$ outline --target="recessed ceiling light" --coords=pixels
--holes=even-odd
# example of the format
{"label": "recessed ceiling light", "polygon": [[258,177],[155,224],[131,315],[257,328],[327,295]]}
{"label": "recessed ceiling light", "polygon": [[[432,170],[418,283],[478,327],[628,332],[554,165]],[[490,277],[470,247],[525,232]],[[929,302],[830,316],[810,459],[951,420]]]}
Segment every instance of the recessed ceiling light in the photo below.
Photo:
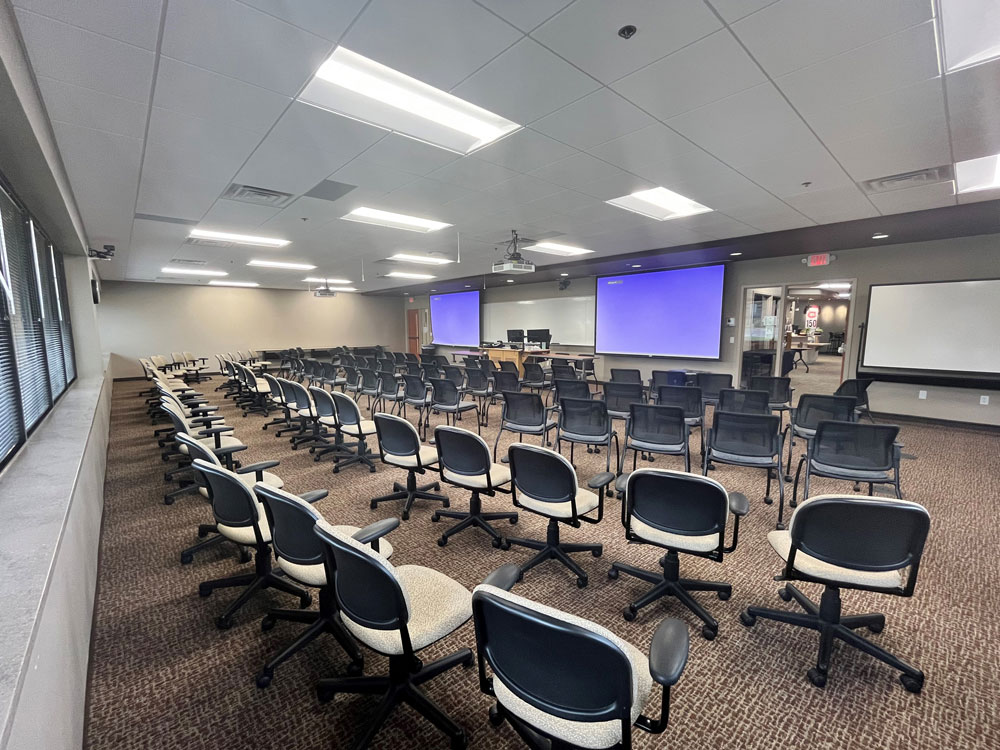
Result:
{"label": "recessed ceiling light", "polygon": [[819,289],[834,290],[851,289],[851,282],[826,282],[818,285]]}
{"label": "recessed ceiling light", "polygon": [[402,278],[408,279],[423,280],[436,278],[436,276],[429,274],[418,273],[398,271],[393,271],[386,274],[387,277]]}
{"label": "recessed ceiling light", "polygon": [[471,288],[471,285],[467,284],[466,283],[465,288]]}
{"label": "recessed ceiling light", "polygon": [[729,256],[736,257],[740,256],[744,253],[740,252],[731,252]]}
{"label": "recessed ceiling light", "polygon": [[1000,188],[1000,154],[963,161],[956,162],[955,167],[957,193],[965,193],[997,188]]}
{"label": "recessed ceiling light", "polygon": [[329,285],[325,287],[320,287],[320,289],[326,289],[330,291],[341,292],[355,292],[359,290],[355,287],[347,286],[337,286]]}
{"label": "recessed ceiling light", "polygon": [[946,70],[950,72],[980,64],[996,58],[1000,56],[1000,36],[996,33],[1000,22],[1000,9],[995,0],[940,0],[941,17],[940,21]]}
{"label": "recessed ceiling light", "polygon": [[336,284],[340,284],[344,285],[352,283],[350,280],[338,278],[328,278],[306,277],[302,282],[311,283]]}
{"label": "recessed ceiling light", "polygon": [[388,260],[403,261],[407,261],[416,263],[436,265],[443,265],[453,263],[452,259],[447,258],[405,253],[396,253],[389,257]]}
{"label": "recessed ceiling light", "polygon": [[252,260],[247,263],[248,266],[293,270],[313,270],[317,266],[310,264],[294,263],[288,262],[261,260]]}
{"label": "recessed ceiling light", "polygon": [[320,67],[299,98],[309,104],[403,134],[458,153],[467,154],[519,129],[520,125],[425,83],[342,47],[338,47]]}
{"label": "recessed ceiling light", "polygon": [[506,283],[514,283],[514,280],[512,279],[506,279]]}
{"label": "recessed ceiling light", "polygon": [[189,268],[177,268],[168,266],[161,268],[161,273],[169,275],[185,275],[211,277],[223,277],[228,276],[228,273],[223,271],[201,269]]}
{"label": "recessed ceiling light", "polygon": [[851,293],[849,292],[842,292],[837,295],[837,297],[842,299],[846,299],[851,297]]}
{"label": "recessed ceiling light", "polygon": [[523,247],[522,249],[562,256],[572,256],[592,253],[592,250],[551,242],[539,242],[535,244]]}
{"label": "recessed ceiling light", "polygon": [[632,263],[631,268],[640,268],[642,267],[641,264],[633,264]]}
{"label": "recessed ceiling light", "polygon": [[561,278],[562,277],[566,277],[570,275],[567,273],[560,273]]}
{"label": "recessed ceiling light", "polygon": [[208,282],[209,285],[218,286],[241,287],[257,287],[260,285],[256,282],[233,281],[219,280],[212,280]]}
{"label": "recessed ceiling light", "polygon": [[877,232],[872,235],[872,240],[878,240],[890,238],[888,234],[881,232]]}
{"label": "recessed ceiling light", "polygon": [[341,218],[345,220],[426,233],[439,230],[452,225],[447,223],[385,211],[368,207],[358,207]]}
{"label": "recessed ceiling light", "polygon": [[689,216],[712,211],[712,209],[667,189],[662,187],[640,191],[618,198],[606,201],[610,204],[660,221]]}
{"label": "recessed ceiling light", "polygon": [[437,289],[432,289],[429,291],[433,292],[437,292]]}
{"label": "recessed ceiling light", "polygon": [[268,247],[283,247],[289,245],[290,241],[277,238],[255,236],[233,233],[199,229],[194,229],[189,233],[188,237],[194,239],[200,239],[226,241],[237,244],[252,245]]}

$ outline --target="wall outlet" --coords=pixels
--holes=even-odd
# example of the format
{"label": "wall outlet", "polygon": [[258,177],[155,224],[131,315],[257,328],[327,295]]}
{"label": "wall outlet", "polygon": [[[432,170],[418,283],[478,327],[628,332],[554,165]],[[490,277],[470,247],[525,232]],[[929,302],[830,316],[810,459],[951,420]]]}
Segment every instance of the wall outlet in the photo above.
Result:
{"label": "wall outlet", "polygon": [[927,396],[927,391],[925,390],[919,390],[918,393],[918,399],[922,400],[926,400]]}
{"label": "wall outlet", "polygon": [[734,344],[735,342],[735,337],[729,337],[729,342],[730,344]]}
{"label": "wall outlet", "polygon": [[981,395],[979,401],[980,405],[989,405],[990,401],[990,399],[989,395]]}

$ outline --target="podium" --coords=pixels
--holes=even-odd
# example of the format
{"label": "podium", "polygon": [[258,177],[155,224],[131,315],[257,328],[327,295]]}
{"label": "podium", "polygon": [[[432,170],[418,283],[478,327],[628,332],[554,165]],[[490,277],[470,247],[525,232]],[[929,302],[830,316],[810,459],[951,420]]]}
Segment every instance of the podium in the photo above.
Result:
{"label": "podium", "polygon": [[524,377],[524,361],[530,357],[545,357],[549,354],[548,350],[529,350],[506,348],[496,348],[490,347],[482,350],[492,360],[497,363],[505,361],[514,362],[517,366],[519,377]]}

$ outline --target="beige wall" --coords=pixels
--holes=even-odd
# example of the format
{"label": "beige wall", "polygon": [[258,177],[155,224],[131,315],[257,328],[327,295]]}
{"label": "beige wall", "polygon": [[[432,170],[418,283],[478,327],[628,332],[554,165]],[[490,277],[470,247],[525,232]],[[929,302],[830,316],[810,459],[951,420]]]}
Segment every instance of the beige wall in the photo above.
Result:
{"label": "beige wall", "polygon": [[113,376],[117,378],[141,375],[135,358],[152,354],[168,355],[173,351],[189,351],[198,356],[212,356],[218,352],[298,346],[306,348],[342,345],[356,346],[382,344],[399,351],[404,344],[403,299],[342,293],[333,298],[316,298],[304,291],[212,287],[188,285],[106,281],[102,285],[102,299],[97,311],[103,350],[112,355]]}

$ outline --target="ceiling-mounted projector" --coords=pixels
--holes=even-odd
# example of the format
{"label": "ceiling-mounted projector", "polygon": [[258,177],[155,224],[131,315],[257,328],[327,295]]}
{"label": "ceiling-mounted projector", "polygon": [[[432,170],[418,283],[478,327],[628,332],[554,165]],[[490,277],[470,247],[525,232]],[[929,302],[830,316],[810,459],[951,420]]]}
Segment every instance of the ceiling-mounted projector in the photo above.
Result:
{"label": "ceiling-mounted projector", "polygon": [[336,297],[338,292],[323,288],[319,288],[314,290],[313,295],[318,298],[325,297]]}
{"label": "ceiling-mounted projector", "polygon": [[526,260],[520,253],[518,247],[520,240],[516,230],[511,230],[511,238],[506,245],[504,251],[504,255],[502,259],[493,263],[492,268],[492,273],[517,274],[532,273],[536,270],[534,264]]}

